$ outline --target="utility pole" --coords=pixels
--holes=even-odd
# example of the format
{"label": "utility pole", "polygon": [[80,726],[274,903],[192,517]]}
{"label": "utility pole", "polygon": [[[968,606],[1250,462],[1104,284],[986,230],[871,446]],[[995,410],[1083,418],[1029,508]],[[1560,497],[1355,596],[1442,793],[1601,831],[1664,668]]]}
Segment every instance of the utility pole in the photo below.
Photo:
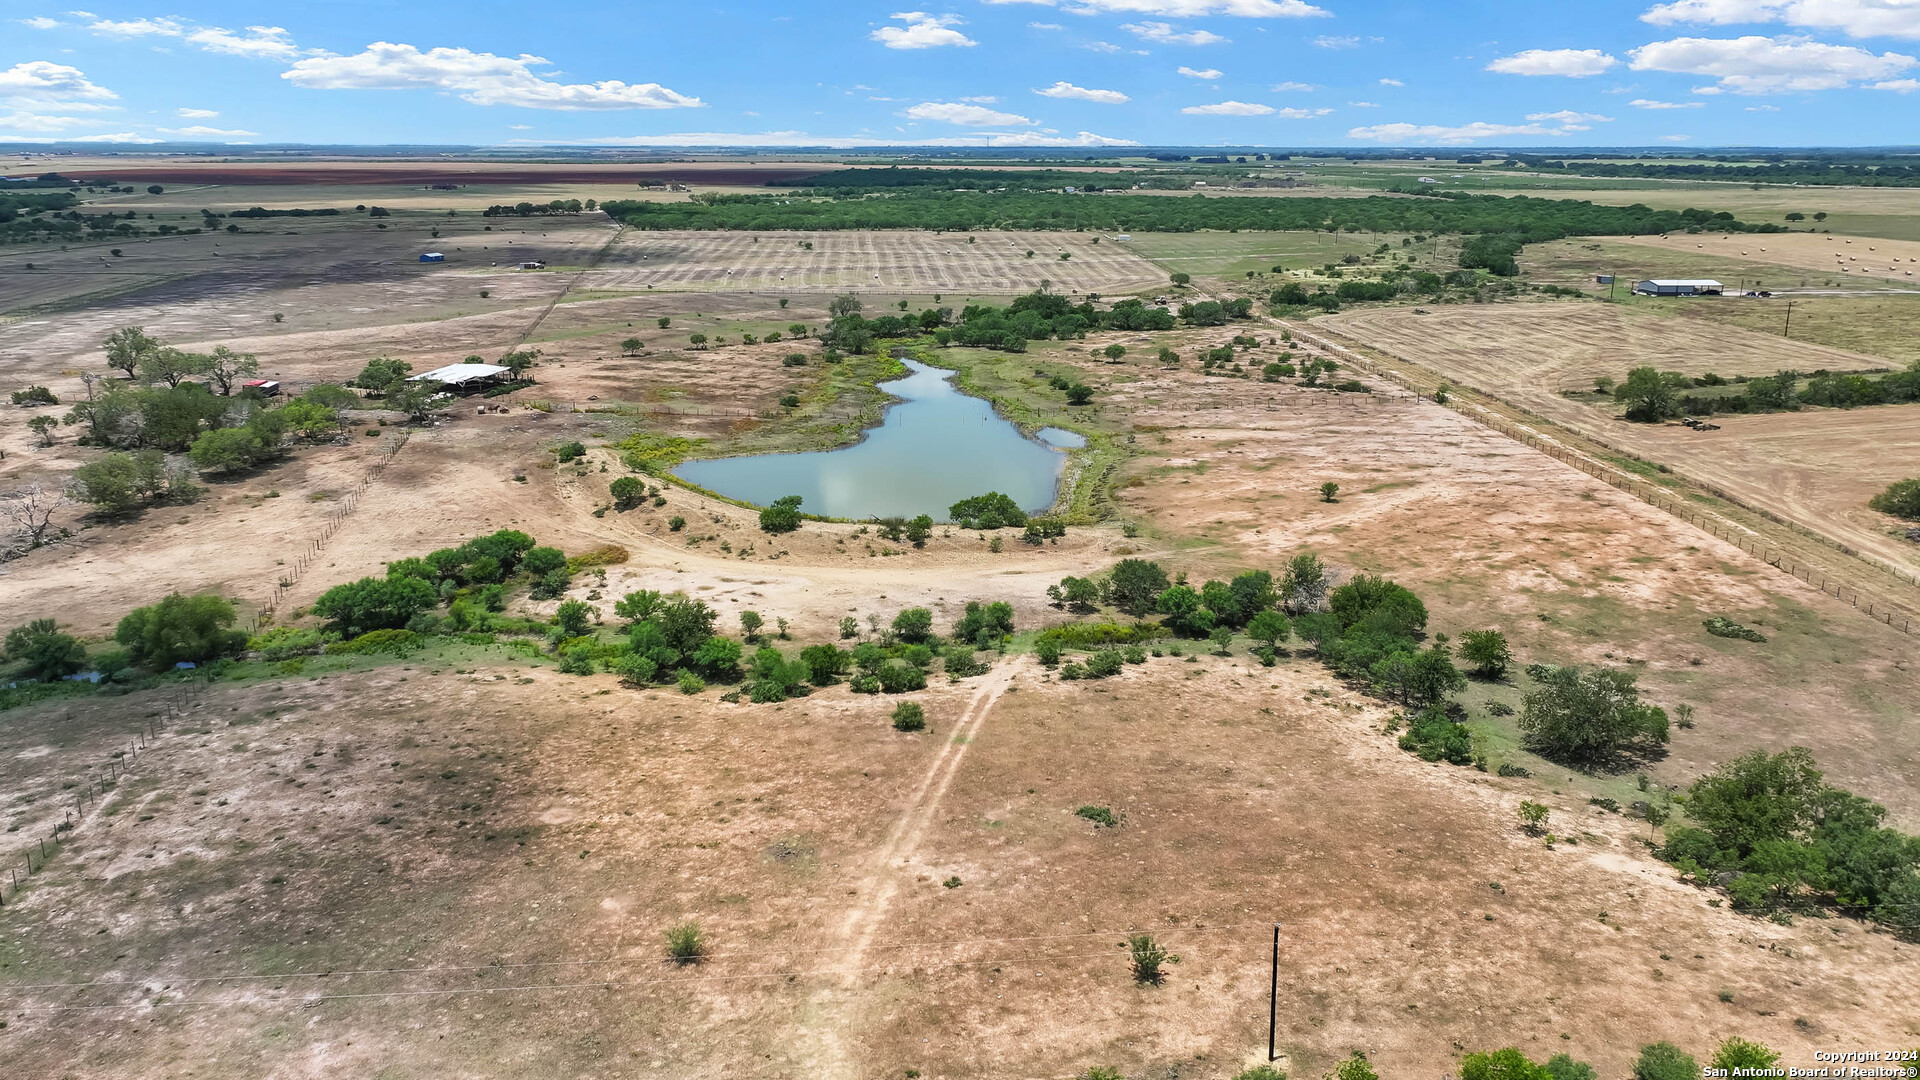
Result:
{"label": "utility pole", "polygon": [[1787,310],[1785,326],[1783,330],[1783,337],[1790,337],[1791,315],[1794,305],[1794,301],[1789,300],[1786,306]]}
{"label": "utility pole", "polygon": [[1270,985],[1269,1047],[1267,1060],[1271,1062],[1276,1059],[1277,1013],[1277,984],[1280,924],[1276,922],[1273,928],[1271,978]]}

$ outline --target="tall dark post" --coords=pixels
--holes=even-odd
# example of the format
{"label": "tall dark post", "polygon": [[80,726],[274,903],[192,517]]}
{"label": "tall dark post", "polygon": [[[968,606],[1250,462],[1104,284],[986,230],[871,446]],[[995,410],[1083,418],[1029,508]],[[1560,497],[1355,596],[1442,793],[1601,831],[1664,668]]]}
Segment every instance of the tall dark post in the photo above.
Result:
{"label": "tall dark post", "polygon": [[1786,306],[1787,310],[1785,326],[1783,330],[1783,337],[1790,337],[1791,313],[1794,305],[1794,301],[1789,300]]}
{"label": "tall dark post", "polygon": [[1280,924],[1276,922],[1273,929],[1271,975],[1270,987],[1269,1062],[1276,1059],[1277,1012],[1277,985]]}

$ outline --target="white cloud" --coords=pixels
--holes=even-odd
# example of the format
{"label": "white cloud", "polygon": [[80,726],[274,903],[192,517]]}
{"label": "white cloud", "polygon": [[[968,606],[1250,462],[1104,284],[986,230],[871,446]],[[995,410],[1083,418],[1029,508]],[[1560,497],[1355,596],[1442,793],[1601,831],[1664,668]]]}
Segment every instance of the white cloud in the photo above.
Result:
{"label": "white cloud", "polygon": [[874,30],[868,37],[892,49],[911,50],[952,46],[971,47],[978,43],[952,27],[965,22],[956,15],[936,15],[916,11],[894,13],[890,18],[908,24],[904,26],[887,26]]}
{"label": "white cloud", "polygon": [[195,139],[201,138],[216,139],[234,138],[256,136],[258,132],[236,129],[220,129],[202,125],[193,125],[181,128],[157,128],[161,133]]}
{"label": "white cloud", "polygon": [[1067,147],[1098,146],[1138,146],[1136,141],[1108,137],[1089,132],[1080,132],[1072,136],[1036,132],[1008,133],[985,132],[935,139],[899,140],[880,139],[870,136],[820,136],[798,131],[774,131],[755,133],[694,132],[657,135],[597,137],[559,142],[552,140],[513,140],[532,145],[588,145],[678,147],[821,147],[838,149],[875,146],[1044,146]]}
{"label": "white cloud", "polygon": [[1652,99],[1634,99],[1628,103],[1632,107],[1650,110],[1672,110],[1704,107],[1705,103],[1701,102],[1670,102]]}
{"label": "white cloud", "polygon": [[[92,23],[87,27],[90,31],[107,36],[131,38],[149,36],[179,37],[185,33],[185,27],[179,22],[170,18],[149,19],[141,18],[132,20],[120,21],[102,19]],[[78,12],[73,12],[75,16],[87,17]]]}
{"label": "white cloud", "polygon": [[982,95],[978,96],[961,97],[960,101],[979,104],[995,104],[1000,100],[997,96],[991,95]]}
{"label": "white cloud", "polygon": [[1740,94],[1757,94],[1835,89],[1860,81],[1885,79],[1920,63],[1913,57],[1891,52],[1878,55],[1859,47],[1824,44],[1795,37],[1745,36],[1733,39],[1681,38],[1649,44],[1630,51],[1632,69],[1712,76],[1720,80],[1712,90]]}
{"label": "white cloud", "polygon": [[1882,36],[1920,38],[1920,4],[1910,0],[1681,0],[1656,5],[1640,16],[1641,20],[1655,25],[1695,24],[1700,25],[1722,25],[1778,22],[1797,27],[1838,30],[1856,38]]}
{"label": "white cloud", "polygon": [[1078,47],[1091,51],[1105,53],[1117,53],[1123,51],[1122,47],[1105,41],[1091,41]]}
{"label": "white cloud", "polygon": [[424,52],[411,45],[375,41],[361,53],[349,56],[330,55],[299,60],[280,77],[307,89],[438,89],[453,92],[468,103],[562,110],[704,107],[704,102],[652,83],[630,84],[618,80],[573,84],[554,82],[531,71],[531,67],[551,63],[537,56],[506,57],[459,48],[437,47]]}
{"label": "white cloud", "polygon": [[1181,112],[1190,115],[1241,116],[1241,117],[1270,115],[1276,112],[1273,106],[1262,104],[1230,100],[1218,103],[1185,107]]}
{"label": "white cloud", "polygon": [[986,127],[993,126],[1032,125],[1036,122],[1023,116],[997,111],[976,104],[924,102],[906,109],[905,115],[911,119],[939,121],[964,126]]}
{"label": "white cloud", "polygon": [[10,113],[0,113],[0,131],[51,133],[78,125],[92,123],[92,121],[78,117],[51,115],[25,110],[17,110]]}
{"label": "white cloud", "polygon": [[15,20],[31,28],[43,30],[53,29],[63,25],[57,20],[46,17],[33,17]]}
{"label": "white cloud", "polygon": [[1541,136],[1548,135],[1566,135],[1571,131],[1587,131],[1582,127],[1549,127],[1543,123],[1487,123],[1477,121],[1453,127],[1431,123],[1378,123],[1369,127],[1357,127],[1345,134],[1350,138],[1372,138],[1381,142],[1441,142],[1448,144],[1471,142],[1477,138],[1508,138],[1519,135]]}
{"label": "white cloud", "polygon": [[1685,142],[1691,139],[1691,135],[1677,134],[1666,135],[1660,136],[1660,140],[1666,142]]}
{"label": "white cloud", "polygon": [[1224,73],[1217,69],[1197,69],[1187,66],[1182,66],[1177,69],[1178,74],[1189,77],[1204,80],[1215,80],[1221,78]]}
{"label": "white cloud", "polygon": [[1321,35],[1313,39],[1312,44],[1320,48],[1334,50],[1340,50],[1356,48],[1366,44],[1377,44],[1383,42],[1384,38],[1374,37]]}
{"label": "white cloud", "polygon": [[1189,45],[1196,46],[1225,43],[1231,39],[1204,30],[1180,31],[1168,23],[1163,22],[1124,23],[1120,27],[1146,40],[1162,44]]}
{"label": "white cloud", "polygon": [[1298,119],[1313,118],[1328,115],[1336,111],[1332,108],[1321,108],[1305,109],[1288,107],[1277,110],[1274,115],[1287,119]]}
{"label": "white cloud", "polygon": [[1347,106],[1357,108],[1376,108],[1380,107],[1378,104],[1366,101],[1349,101]]}
{"label": "white cloud", "polygon": [[143,136],[130,132],[110,134],[100,134],[75,137],[60,141],[91,143],[108,143],[151,144],[163,141],[159,139]]}
{"label": "white cloud", "polygon": [[1494,60],[1486,66],[1486,70],[1501,73],[1529,76],[1561,76],[1579,78],[1601,74],[1617,65],[1617,58],[1597,49],[1565,49],[1549,50],[1533,49]]}
{"label": "white cloud", "polygon": [[1131,100],[1123,91],[1086,88],[1063,81],[1058,81],[1052,87],[1032,90],[1036,94],[1052,98],[1080,100],[1104,104],[1123,104]]}
{"label": "white cloud", "polygon": [[1769,105],[1754,106],[1746,107],[1744,111],[1753,112],[1777,112],[1781,111],[1778,107]]}
{"label": "white cloud", "polygon": [[1290,81],[1286,81],[1271,86],[1270,91],[1278,93],[1293,92],[1311,92],[1320,89],[1316,85]]}
{"label": "white cloud", "polygon": [[1379,85],[1393,87],[1404,87],[1405,83],[1398,79],[1382,77],[1378,81]]}
{"label": "white cloud", "polygon": [[1570,110],[1562,110],[1557,112],[1528,114],[1525,118],[1530,121],[1550,121],[1565,125],[1570,125],[1597,122],[1612,122],[1613,118],[1600,114],[1579,112]]}
{"label": "white cloud", "polygon": [[221,114],[216,110],[196,108],[178,108],[176,114],[185,119],[208,119],[217,117]]}
{"label": "white cloud", "polygon": [[45,61],[26,61],[0,72],[0,98],[48,102],[55,101],[62,102],[114,100],[117,96],[112,91],[93,83],[77,68]]}
{"label": "white cloud", "polygon": [[1028,25],[1030,29],[1041,31],[1060,31],[1064,30],[1064,25],[1038,22],[1030,22]]}
{"label": "white cloud", "polygon": [[202,28],[184,36],[186,40],[210,52],[233,55],[283,60],[298,55],[298,50],[284,28],[267,26],[248,26],[243,34],[220,28]]}
{"label": "white cloud", "polygon": [[1064,7],[1069,13],[1079,15],[1112,14],[1149,15],[1189,18],[1219,15],[1252,18],[1297,18],[1330,16],[1330,12],[1299,0],[984,0],[991,5],[1027,3],[1050,7]]}
{"label": "white cloud", "polygon": [[1902,93],[1911,93],[1920,90],[1920,79],[1907,78],[1898,80],[1886,80],[1870,84],[1869,89]]}

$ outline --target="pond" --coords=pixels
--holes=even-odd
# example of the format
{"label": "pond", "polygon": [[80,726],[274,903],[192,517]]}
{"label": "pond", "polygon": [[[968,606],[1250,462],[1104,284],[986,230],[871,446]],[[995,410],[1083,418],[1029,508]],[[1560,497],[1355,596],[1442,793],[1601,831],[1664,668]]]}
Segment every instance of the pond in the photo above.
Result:
{"label": "pond", "polygon": [[1067,457],[1062,447],[1084,445],[1083,437],[1058,429],[1044,429],[1051,445],[1025,438],[1017,427],[994,412],[989,402],[959,392],[949,380],[954,373],[907,360],[908,377],[879,384],[880,388],[904,400],[887,408],[880,423],[854,445],[830,451],[761,455],[688,462],[673,471],[676,476],[715,492],[761,506],[788,495],[801,495],[804,513],[852,519],[926,514],[943,522],[952,503],[990,491],[1001,491],[1030,513],[1040,511],[1052,504]]}

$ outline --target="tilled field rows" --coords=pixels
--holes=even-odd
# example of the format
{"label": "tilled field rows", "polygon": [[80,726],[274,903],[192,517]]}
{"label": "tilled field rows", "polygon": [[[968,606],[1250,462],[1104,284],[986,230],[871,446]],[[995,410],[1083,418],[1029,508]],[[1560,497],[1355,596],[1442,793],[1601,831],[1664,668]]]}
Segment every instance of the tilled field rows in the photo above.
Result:
{"label": "tilled field rows", "polygon": [[745,290],[749,289],[832,290],[875,288],[889,291],[1004,294],[1028,292],[1047,282],[1055,292],[1067,293],[1139,291],[1166,281],[1159,267],[1114,242],[1095,243],[1095,234],[1045,233],[982,233],[972,236],[921,232],[734,233],[692,232],[635,232],[623,238],[581,286],[593,289]]}

